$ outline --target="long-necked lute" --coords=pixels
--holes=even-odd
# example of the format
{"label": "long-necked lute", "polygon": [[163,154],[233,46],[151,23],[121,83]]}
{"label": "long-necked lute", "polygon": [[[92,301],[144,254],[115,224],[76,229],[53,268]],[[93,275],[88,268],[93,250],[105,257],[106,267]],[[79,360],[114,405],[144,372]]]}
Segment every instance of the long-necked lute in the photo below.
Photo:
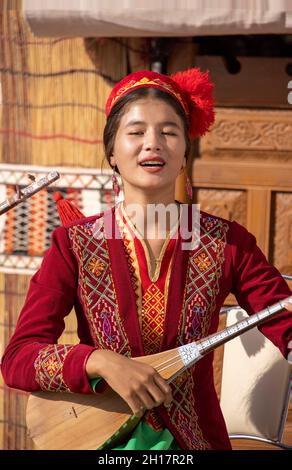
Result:
{"label": "long-necked lute", "polygon": [[25,187],[20,190],[19,187],[17,192],[12,196],[0,204],[0,215],[3,214],[24,201],[35,194],[42,189],[46,187],[61,177],[57,171],[50,171],[47,175],[43,177],[38,180],[33,181],[32,183]]}
{"label": "long-necked lute", "polygon": [[[141,418],[134,416],[125,401],[109,387],[103,393],[92,395],[65,393],[39,392],[31,394],[28,401],[26,419],[30,437],[34,440],[37,447],[41,449],[55,450],[88,450],[113,448],[137,425]],[[169,383],[189,367],[193,365],[211,351],[250,329],[270,319],[280,311],[284,309],[284,303],[292,300],[291,296],[237,323],[198,341],[152,355],[135,358],[133,360],[149,364],[156,369],[163,378]]]}

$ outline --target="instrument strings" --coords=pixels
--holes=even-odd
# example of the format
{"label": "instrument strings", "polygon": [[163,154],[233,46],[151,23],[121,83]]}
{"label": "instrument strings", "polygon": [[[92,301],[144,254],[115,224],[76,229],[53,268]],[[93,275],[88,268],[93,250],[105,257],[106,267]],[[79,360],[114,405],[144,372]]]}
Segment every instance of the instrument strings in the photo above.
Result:
{"label": "instrument strings", "polygon": [[[183,370],[182,371],[187,369],[187,366],[182,363],[182,360],[180,355],[179,353],[159,364],[155,368],[159,373],[172,367],[173,366],[178,364],[182,366],[179,370]],[[166,381],[171,382],[172,378],[174,377],[171,377]],[[172,375],[176,375],[177,371],[176,372]]]}

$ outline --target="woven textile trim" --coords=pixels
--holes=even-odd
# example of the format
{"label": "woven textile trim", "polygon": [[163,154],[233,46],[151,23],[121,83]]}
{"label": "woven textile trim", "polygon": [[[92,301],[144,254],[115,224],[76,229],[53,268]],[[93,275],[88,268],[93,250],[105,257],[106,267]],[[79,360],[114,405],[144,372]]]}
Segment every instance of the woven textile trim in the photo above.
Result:
{"label": "woven textile trim", "polygon": [[[60,179],[54,183],[18,205],[0,217],[0,272],[24,274],[33,274],[40,266],[44,253],[50,247],[52,231],[61,224],[53,196],[54,191],[59,191],[66,198],[75,203],[82,213],[86,216],[90,216],[112,207],[116,203],[112,189],[111,170],[71,168],[65,167],[58,168],[48,167],[40,167],[29,165],[12,165],[0,164],[0,203],[14,194],[16,185],[21,189],[30,184],[28,174],[34,175],[37,180],[53,170],[60,172]],[[119,200],[123,197],[120,193]]]}

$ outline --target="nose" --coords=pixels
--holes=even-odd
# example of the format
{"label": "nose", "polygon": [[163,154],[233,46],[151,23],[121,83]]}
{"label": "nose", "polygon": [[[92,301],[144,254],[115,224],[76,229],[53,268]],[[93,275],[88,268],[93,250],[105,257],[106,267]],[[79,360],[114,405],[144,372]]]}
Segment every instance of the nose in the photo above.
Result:
{"label": "nose", "polygon": [[149,151],[154,151],[158,152],[160,151],[162,147],[161,144],[160,139],[156,132],[150,132],[145,134],[144,146],[144,150]]}
{"label": "nose", "polygon": [[162,149],[161,148],[159,145],[155,144],[148,143],[148,144],[144,146],[146,147],[144,147],[146,151],[154,151],[158,152]]}

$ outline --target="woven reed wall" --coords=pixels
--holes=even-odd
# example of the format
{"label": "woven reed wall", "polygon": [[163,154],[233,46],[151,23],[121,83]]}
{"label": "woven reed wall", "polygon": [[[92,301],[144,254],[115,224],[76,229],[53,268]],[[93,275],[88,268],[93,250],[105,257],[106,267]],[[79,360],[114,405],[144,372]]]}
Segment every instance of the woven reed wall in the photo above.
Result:
{"label": "woven reed wall", "polygon": [[[61,165],[95,167],[100,167],[103,154],[101,141],[104,124],[104,103],[111,86],[100,76],[85,49],[85,44],[82,38],[67,39],[63,38],[36,39],[30,32],[19,11],[12,10],[2,13],[1,48],[2,90],[4,111],[1,132],[5,149],[1,158],[3,162],[45,165]],[[113,65],[120,64],[113,52],[112,59]],[[117,55],[120,47],[116,47]]]}

